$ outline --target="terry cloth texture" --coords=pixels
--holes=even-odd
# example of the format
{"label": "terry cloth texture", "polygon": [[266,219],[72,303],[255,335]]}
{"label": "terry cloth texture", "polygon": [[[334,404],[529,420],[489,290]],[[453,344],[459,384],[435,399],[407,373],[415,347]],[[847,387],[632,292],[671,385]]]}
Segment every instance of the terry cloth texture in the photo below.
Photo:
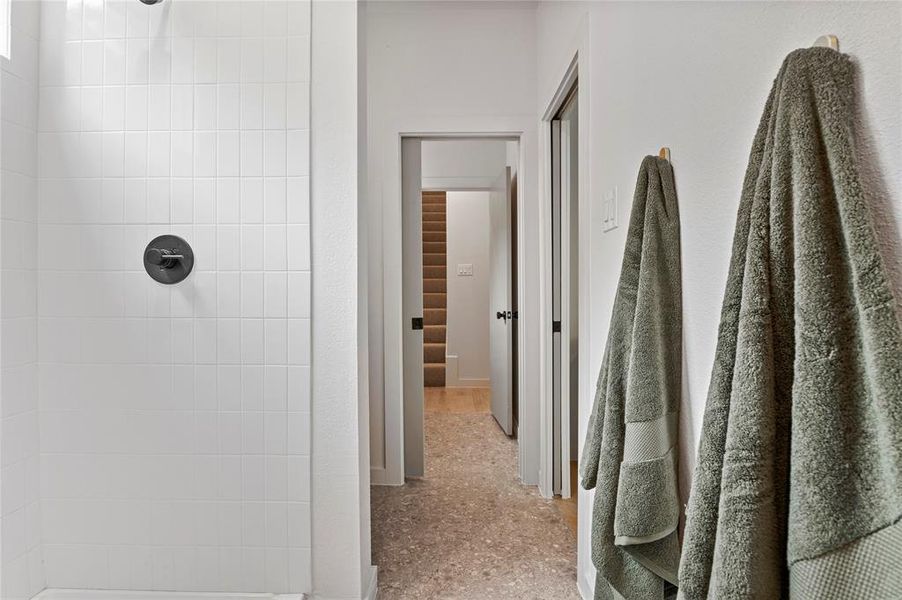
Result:
{"label": "terry cloth texture", "polygon": [[897,308],[881,257],[859,174],[859,159],[855,150],[853,65],[848,57],[828,48],[809,48],[790,53],[777,76],[754,141],[741,199],[712,375],[688,513],[679,578],[681,599],[888,599],[902,597],[902,381],[902,336]]}
{"label": "terry cloth texture", "polygon": [[595,589],[595,599],[654,600],[664,598],[665,581],[675,584],[679,559],[678,533],[679,509],[677,454],[677,430],[681,393],[682,355],[680,237],[679,214],[671,164],[667,161],[649,155],[642,162],[635,191],[620,278],[581,465],[582,484],[587,490],[596,487],[592,521],[592,558],[598,572]]}

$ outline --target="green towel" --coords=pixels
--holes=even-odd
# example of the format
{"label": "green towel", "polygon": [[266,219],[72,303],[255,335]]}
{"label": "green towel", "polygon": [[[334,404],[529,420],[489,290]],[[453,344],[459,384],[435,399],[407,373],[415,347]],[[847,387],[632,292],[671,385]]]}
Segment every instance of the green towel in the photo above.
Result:
{"label": "green towel", "polygon": [[598,570],[595,591],[596,599],[654,600],[664,597],[665,581],[675,584],[679,555],[678,536],[679,510],[677,455],[677,419],[680,405],[682,362],[680,236],[679,215],[671,165],[665,160],[650,156],[644,159],[638,176],[620,277],[605,352],[581,463],[582,484],[587,490],[597,486],[592,517],[592,559]]}
{"label": "green towel", "polygon": [[687,518],[679,580],[680,599],[889,599],[902,597],[902,338],[897,308],[880,255],[860,175],[862,159],[855,151],[854,67],[848,57],[828,48],[809,48],[790,53],[777,76],[755,139],[743,188],[713,370]]}

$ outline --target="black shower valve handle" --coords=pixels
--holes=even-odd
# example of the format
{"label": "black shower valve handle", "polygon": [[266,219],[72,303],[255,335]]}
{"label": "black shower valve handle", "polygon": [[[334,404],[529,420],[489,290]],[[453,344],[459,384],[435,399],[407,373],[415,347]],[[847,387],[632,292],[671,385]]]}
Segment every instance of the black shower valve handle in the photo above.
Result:
{"label": "black shower valve handle", "polygon": [[156,237],[148,243],[144,250],[142,260],[146,272],[151,278],[159,283],[169,285],[181,282],[189,275],[193,268],[195,260],[194,254],[190,244],[178,236],[170,234],[165,234]]}
{"label": "black shower valve handle", "polygon": [[176,265],[178,261],[184,259],[184,255],[177,253],[177,250],[173,250],[162,248],[148,248],[145,254],[146,261],[153,265],[158,266],[162,269],[172,268]]}

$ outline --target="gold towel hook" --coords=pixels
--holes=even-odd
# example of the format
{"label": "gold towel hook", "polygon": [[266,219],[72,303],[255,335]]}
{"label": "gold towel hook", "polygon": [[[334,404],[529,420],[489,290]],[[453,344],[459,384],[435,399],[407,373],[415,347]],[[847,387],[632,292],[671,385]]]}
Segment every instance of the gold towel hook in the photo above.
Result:
{"label": "gold towel hook", "polygon": [[839,50],[839,41],[837,36],[831,34],[819,36],[813,45],[816,47],[825,47],[830,48],[837,51]]}
{"label": "gold towel hook", "polygon": [[658,154],[659,158],[666,160],[669,162],[671,161],[671,152],[669,147],[661,147]]}

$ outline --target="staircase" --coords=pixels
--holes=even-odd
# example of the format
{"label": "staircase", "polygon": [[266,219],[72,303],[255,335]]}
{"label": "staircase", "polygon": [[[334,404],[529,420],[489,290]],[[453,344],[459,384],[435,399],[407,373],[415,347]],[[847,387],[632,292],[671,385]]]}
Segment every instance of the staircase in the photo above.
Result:
{"label": "staircase", "polygon": [[446,192],[422,192],[423,281],[424,333],[424,386],[429,387],[444,387],[446,378],[447,301],[446,208]]}

